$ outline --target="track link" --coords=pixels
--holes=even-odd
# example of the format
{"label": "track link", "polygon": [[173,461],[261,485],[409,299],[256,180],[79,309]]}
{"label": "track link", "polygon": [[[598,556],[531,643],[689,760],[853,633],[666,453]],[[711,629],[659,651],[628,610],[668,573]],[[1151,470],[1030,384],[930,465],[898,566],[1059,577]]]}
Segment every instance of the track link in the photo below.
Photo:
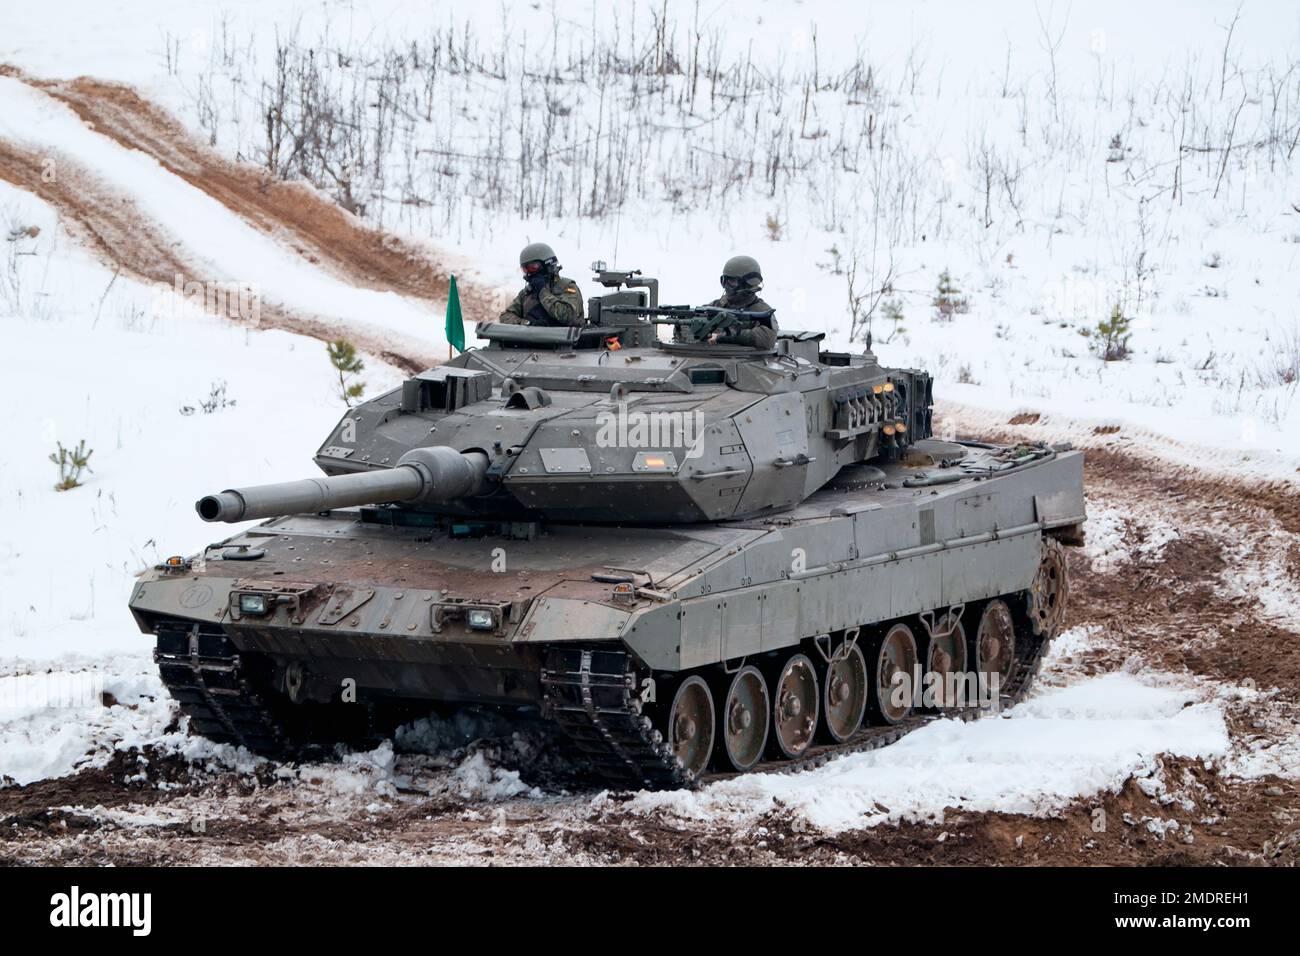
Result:
{"label": "track link", "polygon": [[[735,772],[706,772],[695,777],[684,768],[648,715],[638,689],[642,674],[632,656],[622,649],[559,645],[548,648],[541,675],[544,714],[555,720],[583,759],[608,785],[623,789],[678,789],[733,776]],[[219,626],[185,621],[164,621],[155,628],[157,643],[154,655],[162,680],[197,733],[213,741],[244,746],[252,752],[269,757],[287,757],[295,751],[284,726],[250,680],[237,649]],[[976,719],[991,711],[967,707],[914,716],[897,724],[865,726],[844,743],[815,745],[797,759],[763,761],[747,772],[789,773],[819,767],[835,757],[883,748],[934,720],[944,718]],[[1019,665],[1009,687],[1001,689],[1000,708],[1011,707],[1025,697],[1051,640],[1034,634],[1023,611],[1013,611]]]}
{"label": "track link", "polygon": [[216,742],[241,745],[256,753],[267,756],[283,756],[291,750],[282,726],[249,681],[237,650],[219,626],[181,621],[159,623],[155,630],[157,641],[154,656],[163,683],[188,717],[194,731]]}

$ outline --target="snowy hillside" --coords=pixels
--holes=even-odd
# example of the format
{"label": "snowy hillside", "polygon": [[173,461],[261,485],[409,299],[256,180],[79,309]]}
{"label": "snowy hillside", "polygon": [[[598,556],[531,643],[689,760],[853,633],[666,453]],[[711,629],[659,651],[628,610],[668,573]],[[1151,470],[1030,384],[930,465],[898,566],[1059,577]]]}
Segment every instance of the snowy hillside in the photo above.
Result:
{"label": "snowy hillside", "polygon": [[[970,404],[1141,426],[1189,443],[1217,444],[1224,436],[1275,473],[1294,472],[1273,456],[1300,451],[1295,399],[1300,377],[1300,315],[1295,307],[1300,228],[1296,182],[1300,14],[1286,4],[1092,4],[1086,10],[1042,3],[999,18],[965,4],[750,3],[741,8],[679,1],[620,5],[607,15],[588,3],[469,8],[411,3],[163,6],[138,22],[94,11],[83,44],[53,45],[39,13],[19,26],[0,56],[40,77],[86,72],[135,84],[180,114],[222,152],[260,165],[268,175],[308,180],[368,220],[463,253],[490,285],[509,291],[516,249],[529,239],[550,238],[578,279],[596,257],[661,276],[667,301],[701,301],[715,294],[719,265],[732,251],[751,251],[765,265],[768,295],[785,327],[822,329],[840,345],[871,331],[884,359],[936,369],[944,397]],[[1102,362],[1097,329],[1117,306],[1130,324],[1125,360]],[[945,269],[963,309],[944,316],[932,303]],[[406,331],[411,324],[391,308],[382,320]]]}

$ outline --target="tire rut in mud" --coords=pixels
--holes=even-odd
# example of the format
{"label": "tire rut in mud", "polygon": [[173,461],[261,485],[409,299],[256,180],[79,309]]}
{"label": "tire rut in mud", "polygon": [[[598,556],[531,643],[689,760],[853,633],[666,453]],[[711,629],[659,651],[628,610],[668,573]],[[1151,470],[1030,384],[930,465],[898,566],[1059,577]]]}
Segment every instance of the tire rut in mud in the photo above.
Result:
{"label": "tire rut in mud", "polygon": [[[308,186],[272,177],[257,166],[229,161],[188,132],[179,121],[129,87],[83,77],[69,81],[37,79],[12,66],[0,65],[0,74],[18,79],[69,107],[97,133],[153,158],[163,167],[317,267],[359,287],[392,292],[426,302],[443,304],[448,290],[449,271],[423,246],[367,225]],[[210,275],[180,254],[181,243],[71,155],[0,140],[0,178],[47,201],[65,217],[71,231],[108,267],[139,280],[171,287],[177,274],[198,282],[221,281],[230,277]],[[320,316],[302,314],[263,303],[258,326],[285,330],[326,341],[345,337],[363,350],[411,373],[440,362],[436,351]],[[474,282],[458,279],[458,290],[468,315],[493,313],[496,296]],[[44,175],[49,159],[57,163],[58,176]]]}
{"label": "tire rut in mud", "polygon": [[[221,283],[229,277],[209,274],[180,255],[181,244],[92,171],[68,155],[47,150],[39,152],[0,138],[0,179],[39,197],[60,212],[65,229],[109,269],[142,282],[173,288],[178,275],[186,282]],[[220,316],[235,324],[258,328],[283,330],[326,342],[344,337],[360,349],[412,374],[439,362],[432,349],[420,353],[405,345],[396,347],[390,337],[323,317],[302,315],[262,301],[256,324],[231,315]],[[46,161],[55,160],[57,177],[42,176]]]}
{"label": "tire rut in mud", "polygon": [[[21,81],[63,103],[100,134],[153,158],[164,168],[221,203],[260,230],[285,241],[303,257],[356,284],[381,291],[393,291],[412,298],[442,302],[447,296],[450,271],[430,256],[430,251],[421,245],[370,226],[306,184],[276,176],[260,166],[228,160],[196,136],[164,108],[143,97],[130,86],[83,76],[69,80],[36,78],[11,65],[0,65],[0,72]],[[462,297],[476,304],[491,297],[474,284],[461,280],[457,282]]]}

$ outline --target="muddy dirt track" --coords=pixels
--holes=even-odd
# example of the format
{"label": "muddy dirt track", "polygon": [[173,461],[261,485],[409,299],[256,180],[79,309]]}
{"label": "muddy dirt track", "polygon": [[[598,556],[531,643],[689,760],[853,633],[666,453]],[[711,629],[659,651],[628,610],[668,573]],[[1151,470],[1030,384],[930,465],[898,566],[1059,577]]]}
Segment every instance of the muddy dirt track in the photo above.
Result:
{"label": "muddy dirt track", "polygon": [[[174,117],[127,86],[83,78],[68,81],[36,79],[11,66],[0,65],[0,75],[16,78],[69,107],[96,133],[153,158],[164,168],[316,266],[355,285],[437,303],[445,302],[450,274],[430,250],[368,226],[307,186],[271,177],[261,167],[228,161],[188,132]],[[110,268],[144,281],[171,286],[177,274],[196,282],[225,281],[232,277],[208,275],[203,265],[186,260],[176,242],[75,157],[43,149],[39,155],[23,145],[0,139],[0,178],[35,194],[58,209],[70,229]],[[392,339],[318,316],[305,315],[263,304],[260,325],[327,340],[345,336],[362,349],[408,371],[418,371],[440,360],[431,348],[424,353],[408,344],[396,350]],[[461,280],[457,285],[468,315],[492,312],[493,293]],[[42,176],[47,159],[57,161],[58,177]]]}
{"label": "muddy dirt track", "polygon": [[[484,775],[494,766],[521,772],[517,796],[461,791],[464,751],[441,758],[396,756],[406,784],[382,794],[340,786],[329,763],[300,768],[265,764],[230,770],[138,750],[120,753],[108,767],[0,791],[0,863],[64,862],[170,864],[215,862],[681,864],[1180,864],[1293,865],[1300,860],[1300,788],[1295,780],[1267,776],[1239,782],[1197,759],[1165,758],[1161,763],[1171,793],[1153,796],[1143,780],[1131,779],[1117,792],[1091,797],[1045,817],[949,810],[941,824],[885,824],[828,836],[795,814],[774,810],[755,822],[694,821],[658,811],[633,813],[623,807],[627,794],[595,795],[569,776],[544,738],[521,749],[508,730],[482,744]],[[1128,556],[1113,561],[1079,548],[1071,552],[1073,588],[1068,626],[1091,626],[1095,635],[1083,652],[1052,660],[1040,680],[1058,685],[1083,676],[1145,666],[1196,678],[1277,689],[1255,703],[1226,705],[1228,727],[1235,741],[1286,747],[1300,725],[1300,635],[1285,608],[1249,592],[1253,570],[1270,576],[1282,588],[1300,583],[1300,507],[1288,485],[1257,483],[1243,487],[1099,445],[1088,451],[1086,480],[1090,511],[1098,522],[1124,522]],[[1178,819],[1184,836],[1160,835],[1132,821]],[[1177,532],[1162,548],[1143,550],[1146,537],[1171,528]],[[1096,833],[1092,824],[1097,807],[1118,823]]]}

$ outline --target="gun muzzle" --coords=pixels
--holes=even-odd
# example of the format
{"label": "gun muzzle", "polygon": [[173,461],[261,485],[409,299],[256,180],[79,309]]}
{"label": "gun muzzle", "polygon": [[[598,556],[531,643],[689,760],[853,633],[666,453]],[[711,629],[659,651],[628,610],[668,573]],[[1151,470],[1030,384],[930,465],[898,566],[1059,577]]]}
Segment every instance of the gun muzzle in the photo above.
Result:
{"label": "gun muzzle", "polygon": [[403,456],[392,469],[315,478],[226,490],[218,494],[203,497],[196,502],[196,511],[204,521],[230,523],[388,502],[441,502],[474,495],[481,489],[488,464],[487,456],[480,452],[461,453],[445,446],[414,449]]}

